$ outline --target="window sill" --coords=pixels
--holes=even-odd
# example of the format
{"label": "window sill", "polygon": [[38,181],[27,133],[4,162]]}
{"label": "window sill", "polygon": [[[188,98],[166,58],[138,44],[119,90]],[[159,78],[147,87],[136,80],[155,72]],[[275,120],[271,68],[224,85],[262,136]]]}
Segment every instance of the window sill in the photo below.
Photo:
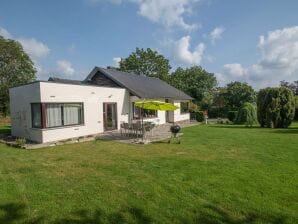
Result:
{"label": "window sill", "polygon": [[[143,120],[156,119],[160,117],[147,117],[145,118],[144,116]],[[133,118],[133,120],[140,120],[143,118]]]}
{"label": "window sill", "polygon": [[69,128],[82,127],[86,125],[84,124],[80,124],[76,125],[72,125],[62,126],[56,127],[42,128],[29,128],[35,130],[40,130],[45,131],[49,130],[62,129]]}

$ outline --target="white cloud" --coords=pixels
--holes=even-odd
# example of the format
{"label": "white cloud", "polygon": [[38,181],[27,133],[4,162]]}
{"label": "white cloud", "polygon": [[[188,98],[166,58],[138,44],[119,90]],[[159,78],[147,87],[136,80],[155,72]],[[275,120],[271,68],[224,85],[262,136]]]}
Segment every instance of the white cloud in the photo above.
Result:
{"label": "white cloud", "polygon": [[0,36],[2,36],[7,39],[11,39],[12,37],[12,35],[5,29],[1,27],[0,28]]}
{"label": "white cloud", "polygon": [[69,77],[73,75],[75,71],[70,62],[66,60],[59,60],[57,61],[57,65],[58,73],[59,71],[62,75],[63,76]]}
{"label": "white cloud", "polygon": [[222,35],[225,30],[225,28],[223,27],[216,27],[210,34],[210,38],[212,43],[214,44],[216,40],[221,39],[222,37]]}
{"label": "white cloud", "polygon": [[230,75],[228,76],[237,77],[243,77],[246,73],[247,72],[245,68],[243,68],[241,64],[235,63],[233,64],[225,64],[223,67],[223,71],[224,73]]}
{"label": "white cloud", "polygon": [[15,37],[11,34],[5,29],[1,27],[0,28],[0,35],[4,37],[5,38],[13,39],[21,43],[22,46],[25,52],[34,60],[47,56],[49,54],[50,50],[47,45],[33,38],[19,38]]}
{"label": "white cloud", "polygon": [[184,29],[189,31],[193,30],[197,28],[197,24],[191,24],[186,22],[184,16],[191,14],[193,5],[192,4],[201,0],[89,0],[89,2],[93,3],[98,3],[109,2],[113,4],[120,4],[126,2],[134,3],[138,5],[138,14],[146,18],[155,23],[158,23],[162,25],[167,28],[180,27]]}
{"label": "white cloud", "polygon": [[98,3],[109,2],[113,4],[120,4],[124,1],[122,0],[89,0],[89,2],[93,4]]}
{"label": "white cloud", "polygon": [[192,52],[190,49],[190,36],[185,36],[183,37],[175,43],[174,50],[174,56],[177,61],[184,64],[191,65],[196,65],[200,64],[201,60],[202,60],[205,48],[205,46],[203,43],[199,43]]}
{"label": "white cloud", "polygon": [[288,28],[280,29],[268,32],[266,36],[260,36],[259,42],[257,46],[261,55],[260,59],[257,63],[245,68],[239,64],[232,64],[224,65],[222,75],[226,81],[231,81],[236,80],[248,82],[258,89],[267,86],[277,86],[281,80],[293,81],[298,79],[298,26]]}
{"label": "white cloud", "polygon": [[18,38],[17,40],[21,43],[25,51],[26,52],[34,59],[46,57],[49,54],[50,50],[47,45],[33,38]]}
{"label": "white cloud", "polygon": [[115,67],[119,67],[119,62],[120,64],[121,58],[119,57],[114,57],[113,60],[113,66]]}
{"label": "white cloud", "polygon": [[191,13],[191,3],[196,2],[193,0],[141,0],[136,2],[140,3],[139,4],[139,9],[138,13],[151,21],[156,23],[160,23],[166,27],[170,28],[174,26],[177,26],[189,31],[194,30],[197,26],[194,24],[189,24],[185,22],[183,15]]}

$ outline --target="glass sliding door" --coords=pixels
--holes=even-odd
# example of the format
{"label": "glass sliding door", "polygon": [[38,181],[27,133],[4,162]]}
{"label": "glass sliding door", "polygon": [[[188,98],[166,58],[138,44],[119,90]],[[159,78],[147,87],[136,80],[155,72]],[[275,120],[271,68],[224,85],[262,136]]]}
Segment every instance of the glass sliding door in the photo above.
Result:
{"label": "glass sliding door", "polygon": [[104,126],[104,130],[112,130],[117,129],[117,104],[115,103],[103,103],[103,110]]}

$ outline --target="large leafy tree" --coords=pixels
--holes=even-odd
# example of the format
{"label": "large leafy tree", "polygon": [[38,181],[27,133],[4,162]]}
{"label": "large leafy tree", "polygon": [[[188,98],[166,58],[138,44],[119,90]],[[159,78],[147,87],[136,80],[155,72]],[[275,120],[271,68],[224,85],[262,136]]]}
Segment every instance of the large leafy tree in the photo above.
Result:
{"label": "large leafy tree", "polygon": [[138,74],[158,78],[162,80],[167,80],[169,72],[171,68],[170,63],[169,65],[169,60],[164,57],[164,56],[153,50],[149,48],[145,49],[141,48],[136,48],[136,51],[131,53],[127,58],[121,59],[120,64],[119,63],[120,67],[119,70],[127,72],[131,72],[132,71]]}
{"label": "large leafy tree", "polygon": [[285,87],[286,87],[292,90],[294,94],[298,96],[298,80],[296,81],[292,82],[294,83],[285,82],[287,81],[282,81],[280,82],[280,86]]}
{"label": "large leafy tree", "polygon": [[188,94],[194,98],[196,103],[200,105],[202,109],[208,109],[208,108],[212,101],[212,94],[214,90],[217,85],[217,80],[213,73],[209,73],[200,66],[194,66],[189,68],[184,69],[179,67],[170,75],[169,79],[169,83],[175,87],[183,91]]}
{"label": "large leafy tree", "polygon": [[33,65],[33,63],[29,56],[25,53],[20,43],[13,40],[2,38],[4,37],[0,36],[0,114],[5,117],[9,111],[9,88],[20,85],[25,84],[35,79],[36,77],[35,75],[36,71]]}
{"label": "large leafy tree", "polygon": [[238,110],[245,102],[254,103],[256,99],[256,94],[254,90],[251,86],[246,83],[236,81],[228,84],[223,94],[227,104],[230,110]]}

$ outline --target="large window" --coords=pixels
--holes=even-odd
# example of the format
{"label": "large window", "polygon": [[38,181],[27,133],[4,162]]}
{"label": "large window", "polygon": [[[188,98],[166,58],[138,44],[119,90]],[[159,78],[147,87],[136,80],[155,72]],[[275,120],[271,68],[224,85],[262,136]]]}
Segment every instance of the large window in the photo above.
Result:
{"label": "large window", "polygon": [[41,104],[39,103],[34,103],[32,104],[31,105],[32,122],[32,127],[35,128],[42,128],[42,121]]}
{"label": "large window", "polygon": [[133,118],[136,119],[141,119],[141,112],[143,116],[143,118],[153,118],[157,117],[157,110],[153,110],[143,109],[143,110],[140,108],[135,106],[133,102]]}
{"label": "large window", "polygon": [[189,103],[187,102],[180,102],[180,113],[182,114],[189,113]]}
{"label": "large window", "polygon": [[32,112],[32,127],[37,128],[46,128],[66,126],[74,125],[83,124],[83,103],[34,103],[31,104]]}

